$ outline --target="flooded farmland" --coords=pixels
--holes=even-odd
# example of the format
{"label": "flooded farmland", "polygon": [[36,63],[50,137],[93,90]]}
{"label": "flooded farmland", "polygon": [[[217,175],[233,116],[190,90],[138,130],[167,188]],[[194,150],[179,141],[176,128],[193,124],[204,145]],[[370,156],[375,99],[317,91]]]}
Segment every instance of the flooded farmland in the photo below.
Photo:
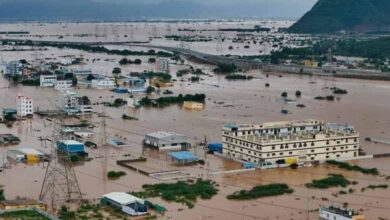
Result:
{"label": "flooded farmland", "polygon": [[[365,141],[365,137],[388,139],[390,135],[390,86],[389,82],[339,78],[290,75],[281,73],[265,74],[258,70],[251,70],[246,73],[254,79],[243,81],[228,81],[224,76],[212,73],[214,66],[201,64],[186,60],[184,64],[171,64],[171,72],[174,79],[176,70],[185,69],[190,65],[203,70],[208,75],[202,75],[200,82],[191,82],[187,76],[177,80],[171,90],[176,94],[188,94],[203,93],[207,96],[203,111],[186,111],[179,105],[156,108],[143,107],[136,109],[126,107],[112,108],[96,104],[116,98],[126,98],[129,94],[118,94],[110,91],[81,88],[74,89],[79,95],[90,97],[95,112],[107,114],[107,135],[113,137],[120,137],[130,145],[122,148],[109,147],[105,163],[99,149],[86,149],[92,159],[74,166],[79,184],[84,198],[98,201],[103,194],[115,191],[131,192],[141,190],[143,184],[162,182],[157,179],[143,175],[117,165],[116,161],[144,155],[149,159],[138,167],[153,170],[179,170],[190,175],[214,180],[219,186],[218,195],[209,200],[198,200],[193,210],[176,203],[169,203],[160,199],[152,199],[168,209],[162,219],[318,219],[318,207],[327,204],[341,205],[348,202],[348,207],[364,212],[367,219],[385,218],[390,216],[390,193],[388,189],[367,190],[362,193],[360,189],[371,184],[385,184],[389,182],[385,177],[390,175],[389,158],[381,158],[358,160],[352,163],[366,167],[376,167],[382,175],[373,176],[336,169],[327,165],[301,168],[294,170],[289,168],[251,171],[237,174],[227,174],[209,175],[209,171],[221,171],[241,168],[241,164],[213,155],[205,154],[203,148],[190,149],[197,155],[206,161],[206,165],[176,166],[162,153],[143,151],[142,143],[145,134],[156,131],[171,131],[184,134],[194,143],[202,142],[206,137],[209,142],[221,142],[222,126],[228,123],[254,123],[308,119],[317,119],[326,121],[353,125],[360,134],[362,148],[367,154],[390,153],[390,145]],[[21,197],[38,199],[45,173],[45,162],[36,165],[16,164],[0,173],[0,185],[3,185],[7,199]],[[50,146],[42,143],[38,137],[49,137],[52,133],[52,123],[36,115],[33,119],[18,121],[10,128],[0,123],[0,133],[11,133],[20,137],[21,143],[16,146],[5,146],[0,148],[1,161],[6,159],[4,155],[7,150],[19,147],[28,147],[50,152]],[[0,108],[14,107],[16,94],[20,93],[30,96],[34,101],[34,106],[42,110],[54,109],[60,93],[52,88],[16,85],[1,76],[0,81]],[[95,72],[109,76],[122,56],[92,53],[66,49],[49,48],[39,52],[41,57],[57,58],[61,56],[72,55],[82,56],[87,61],[81,66],[90,68]],[[294,189],[294,193],[286,195],[246,201],[230,201],[225,196],[241,189],[249,189],[257,185],[279,182],[287,183]],[[341,173],[350,180],[359,182],[352,187],[357,192],[345,195],[334,196],[340,189],[321,190],[305,188],[305,184],[315,179],[326,177],[329,173]],[[96,24],[7,24],[0,27],[12,30],[30,30],[39,34],[48,28],[51,32],[46,35],[66,34],[74,26],[70,34],[86,29],[92,33],[96,28]],[[131,65],[122,67],[122,72],[127,73],[154,70],[155,66],[146,62],[149,57],[129,56],[131,59],[140,58],[145,62],[140,66]],[[20,59],[32,60],[34,55],[32,51],[4,51],[2,55],[5,61]],[[317,100],[313,97],[331,95],[331,87],[343,88],[349,92],[344,95],[336,95],[336,101]],[[85,118],[94,124],[95,142],[99,141],[100,123],[102,118],[95,114]],[[215,43],[192,44],[190,49],[214,53]],[[117,180],[106,180],[106,170],[122,170],[128,174]],[[177,43],[154,38],[150,45],[173,45]],[[132,121],[121,119],[123,114],[130,115],[139,119]],[[281,92],[287,92],[291,102],[281,100]],[[166,30],[166,24],[159,24],[160,28],[155,30],[158,34]],[[199,28],[197,23],[179,26],[183,28]],[[241,49],[236,53],[250,55],[255,52]],[[139,23],[136,30],[152,31],[142,29],[146,24]],[[303,92],[299,98],[294,95],[297,90]],[[86,37],[87,41],[96,41],[94,37]],[[138,40],[143,41],[149,38],[140,36]],[[304,104],[306,108],[298,108],[297,104]],[[288,110],[288,114],[281,114],[282,109]],[[123,30],[129,31],[132,26],[128,25]],[[119,46],[124,50],[132,47]],[[76,40],[70,37],[63,40]],[[101,24],[98,29],[103,28],[105,24]],[[256,54],[261,46],[256,47]]]}

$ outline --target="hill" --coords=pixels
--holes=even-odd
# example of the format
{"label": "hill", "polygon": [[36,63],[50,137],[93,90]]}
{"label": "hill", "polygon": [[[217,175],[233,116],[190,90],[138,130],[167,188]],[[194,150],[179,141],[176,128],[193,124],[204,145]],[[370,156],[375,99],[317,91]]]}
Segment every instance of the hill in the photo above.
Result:
{"label": "hill", "polygon": [[340,31],[356,32],[360,33],[377,32],[390,32],[390,0],[319,0],[310,11],[305,14],[301,19],[288,29],[289,32],[296,33],[310,33],[314,34],[319,33],[330,33]]}

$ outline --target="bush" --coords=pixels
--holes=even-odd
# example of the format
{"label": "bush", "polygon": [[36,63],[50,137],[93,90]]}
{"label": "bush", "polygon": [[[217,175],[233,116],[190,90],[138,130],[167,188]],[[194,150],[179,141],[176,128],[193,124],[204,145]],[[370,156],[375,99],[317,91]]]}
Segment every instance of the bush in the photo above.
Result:
{"label": "bush", "polygon": [[270,184],[266,185],[263,185],[257,186],[253,188],[250,190],[241,190],[227,196],[227,199],[234,200],[244,200],[257,199],[257,198],[273,196],[282,195],[288,193],[288,194],[293,192],[293,189],[289,188],[290,187],[286,184]]}
{"label": "bush", "polygon": [[297,97],[301,97],[302,94],[300,90],[297,90],[295,93],[296,98]]}
{"label": "bush", "polygon": [[122,58],[119,62],[120,65],[125,65],[129,64],[129,60],[126,58]]}
{"label": "bush", "polygon": [[342,89],[335,87],[331,88],[332,91],[333,89],[333,93],[336,94],[347,94],[348,93],[347,90]]}
{"label": "bush", "polygon": [[219,63],[217,67],[217,68],[214,69],[214,72],[219,73],[233,73],[238,71],[238,69],[236,65],[235,64],[231,64]]}
{"label": "bush", "polygon": [[122,117],[123,120],[138,120],[138,118],[126,115],[127,114],[123,114]]}
{"label": "bush", "polygon": [[313,180],[312,183],[309,183],[305,184],[306,187],[311,188],[327,189],[328,188],[342,186],[340,187],[345,187],[349,185],[350,183],[350,181],[346,179],[343,175],[339,174],[329,174],[327,178],[322,179],[318,180]]}
{"label": "bush", "polygon": [[383,189],[387,189],[388,187],[388,185],[386,184],[380,184],[378,185],[368,185],[370,186],[366,187],[373,190],[379,188]]}
{"label": "bush", "polygon": [[345,169],[351,171],[355,171],[360,172],[366,174],[379,175],[379,170],[378,172],[377,168],[363,168],[359,166],[355,165],[350,165],[349,163],[332,160],[328,160],[327,163],[332,165],[336,165],[338,168]]}
{"label": "bush", "polygon": [[145,97],[140,100],[140,104],[143,106],[166,106],[172,104],[181,104],[185,101],[204,102],[206,98],[206,95],[204,94],[193,94],[195,95],[188,94],[184,95],[180,94],[177,96],[161,97],[157,99],[151,99],[147,97]]}
{"label": "bush", "polygon": [[116,75],[121,73],[121,68],[117,67],[115,67],[114,69],[113,67],[112,73]]}
{"label": "bush", "polygon": [[154,87],[150,86],[148,86],[146,90],[146,93],[149,94],[150,94],[156,91],[156,89]]}
{"label": "bush", "polygon": [[5,199],[4,193],[4,189],[0,189],[0,201],[4,201]]}
{"label": "bush", "polygon": [[139,65],[142,64],[142,60],[140,59],[135,59],[134,61],[134,65],[135,64]]}
{"label": "bush", "polygon": [[282,97],[286,98],[288,95],[288,93],[286,92],[282,92],[281,97]]}
{"label": "bush", "polygon": [[225,78],[225,79],[230,80],[250,80],[254,78],[251,76],[247,76],[239,74],[230,74],[232,75],[227,75]]}
{"label": "bush", "polygon": [[117,179],[125,175],[126,175],[126,173],[122,171],[110,171],[107,173],[107,177],[110,179]]}
{"label": "bush", "polygon": [[215,183],[209,180],[196,179],[196,182],[189,181],[185,182],[183,181],[179,181],[175,183],[162,183],[150,185],[149,184],[143,185],[144,191],[138,192],[132,192],[131,194],[135,196],[143,198],[156,197],[160,197],[165,200],[172,201],[184,204],[189,208],[193,208],[196,201],[199,196],[202,199],[210,199],[217,194],[218,190]]}

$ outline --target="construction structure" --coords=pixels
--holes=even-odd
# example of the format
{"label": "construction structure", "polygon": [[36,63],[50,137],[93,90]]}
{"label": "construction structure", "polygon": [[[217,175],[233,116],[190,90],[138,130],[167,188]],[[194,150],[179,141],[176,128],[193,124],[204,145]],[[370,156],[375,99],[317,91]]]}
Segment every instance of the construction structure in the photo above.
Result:
{"label": "construction structure", "polygon": [[351,125],[326,123],[318,120],[304,120],[302,121],[294,121],[276,122],[257,124],[230,124],[223,126],[222,132],[223,150],[223,155],[231,158],[237,160],[254,163],[260,166],[277,167],[294,163],[333,160],[341,160],[356,159],[359,155],[360,144],[359,141],[359,134]]}
{"label": "construction structure", "polygon": [[39,200],[46,202],[49,206],[53,212],[54,212],[63,205],[67,203],[77,203],[82,200],[82,196],[75,171],[72,165],[70,160],[70,156],[67,151],[58,151],[56,147],[57,142],[64,139],[64,136],[62,128],[63,126],[63,119],[64,115],[61,114],[52,120],[53,128],[53,135],[51,141],[51,153],[50,160],[46,168],[46,171],[41,190]]}

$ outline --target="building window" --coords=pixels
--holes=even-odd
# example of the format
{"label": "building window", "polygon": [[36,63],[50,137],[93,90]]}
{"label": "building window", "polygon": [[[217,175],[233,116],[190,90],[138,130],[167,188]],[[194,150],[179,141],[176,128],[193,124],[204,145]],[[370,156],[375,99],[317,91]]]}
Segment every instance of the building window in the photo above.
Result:
{"label": "building window", "polygon": [[292,155],[293,153],[294,152],[289,152],[289,155]]}
{"label": "building window", "polygon": [[272,149],[273,150],[275,150],[275,146],[273,144]]}
{"label": "building window", "polygon": [[283,154],[283,152],[281,152],[278,154],[282,156]]}

